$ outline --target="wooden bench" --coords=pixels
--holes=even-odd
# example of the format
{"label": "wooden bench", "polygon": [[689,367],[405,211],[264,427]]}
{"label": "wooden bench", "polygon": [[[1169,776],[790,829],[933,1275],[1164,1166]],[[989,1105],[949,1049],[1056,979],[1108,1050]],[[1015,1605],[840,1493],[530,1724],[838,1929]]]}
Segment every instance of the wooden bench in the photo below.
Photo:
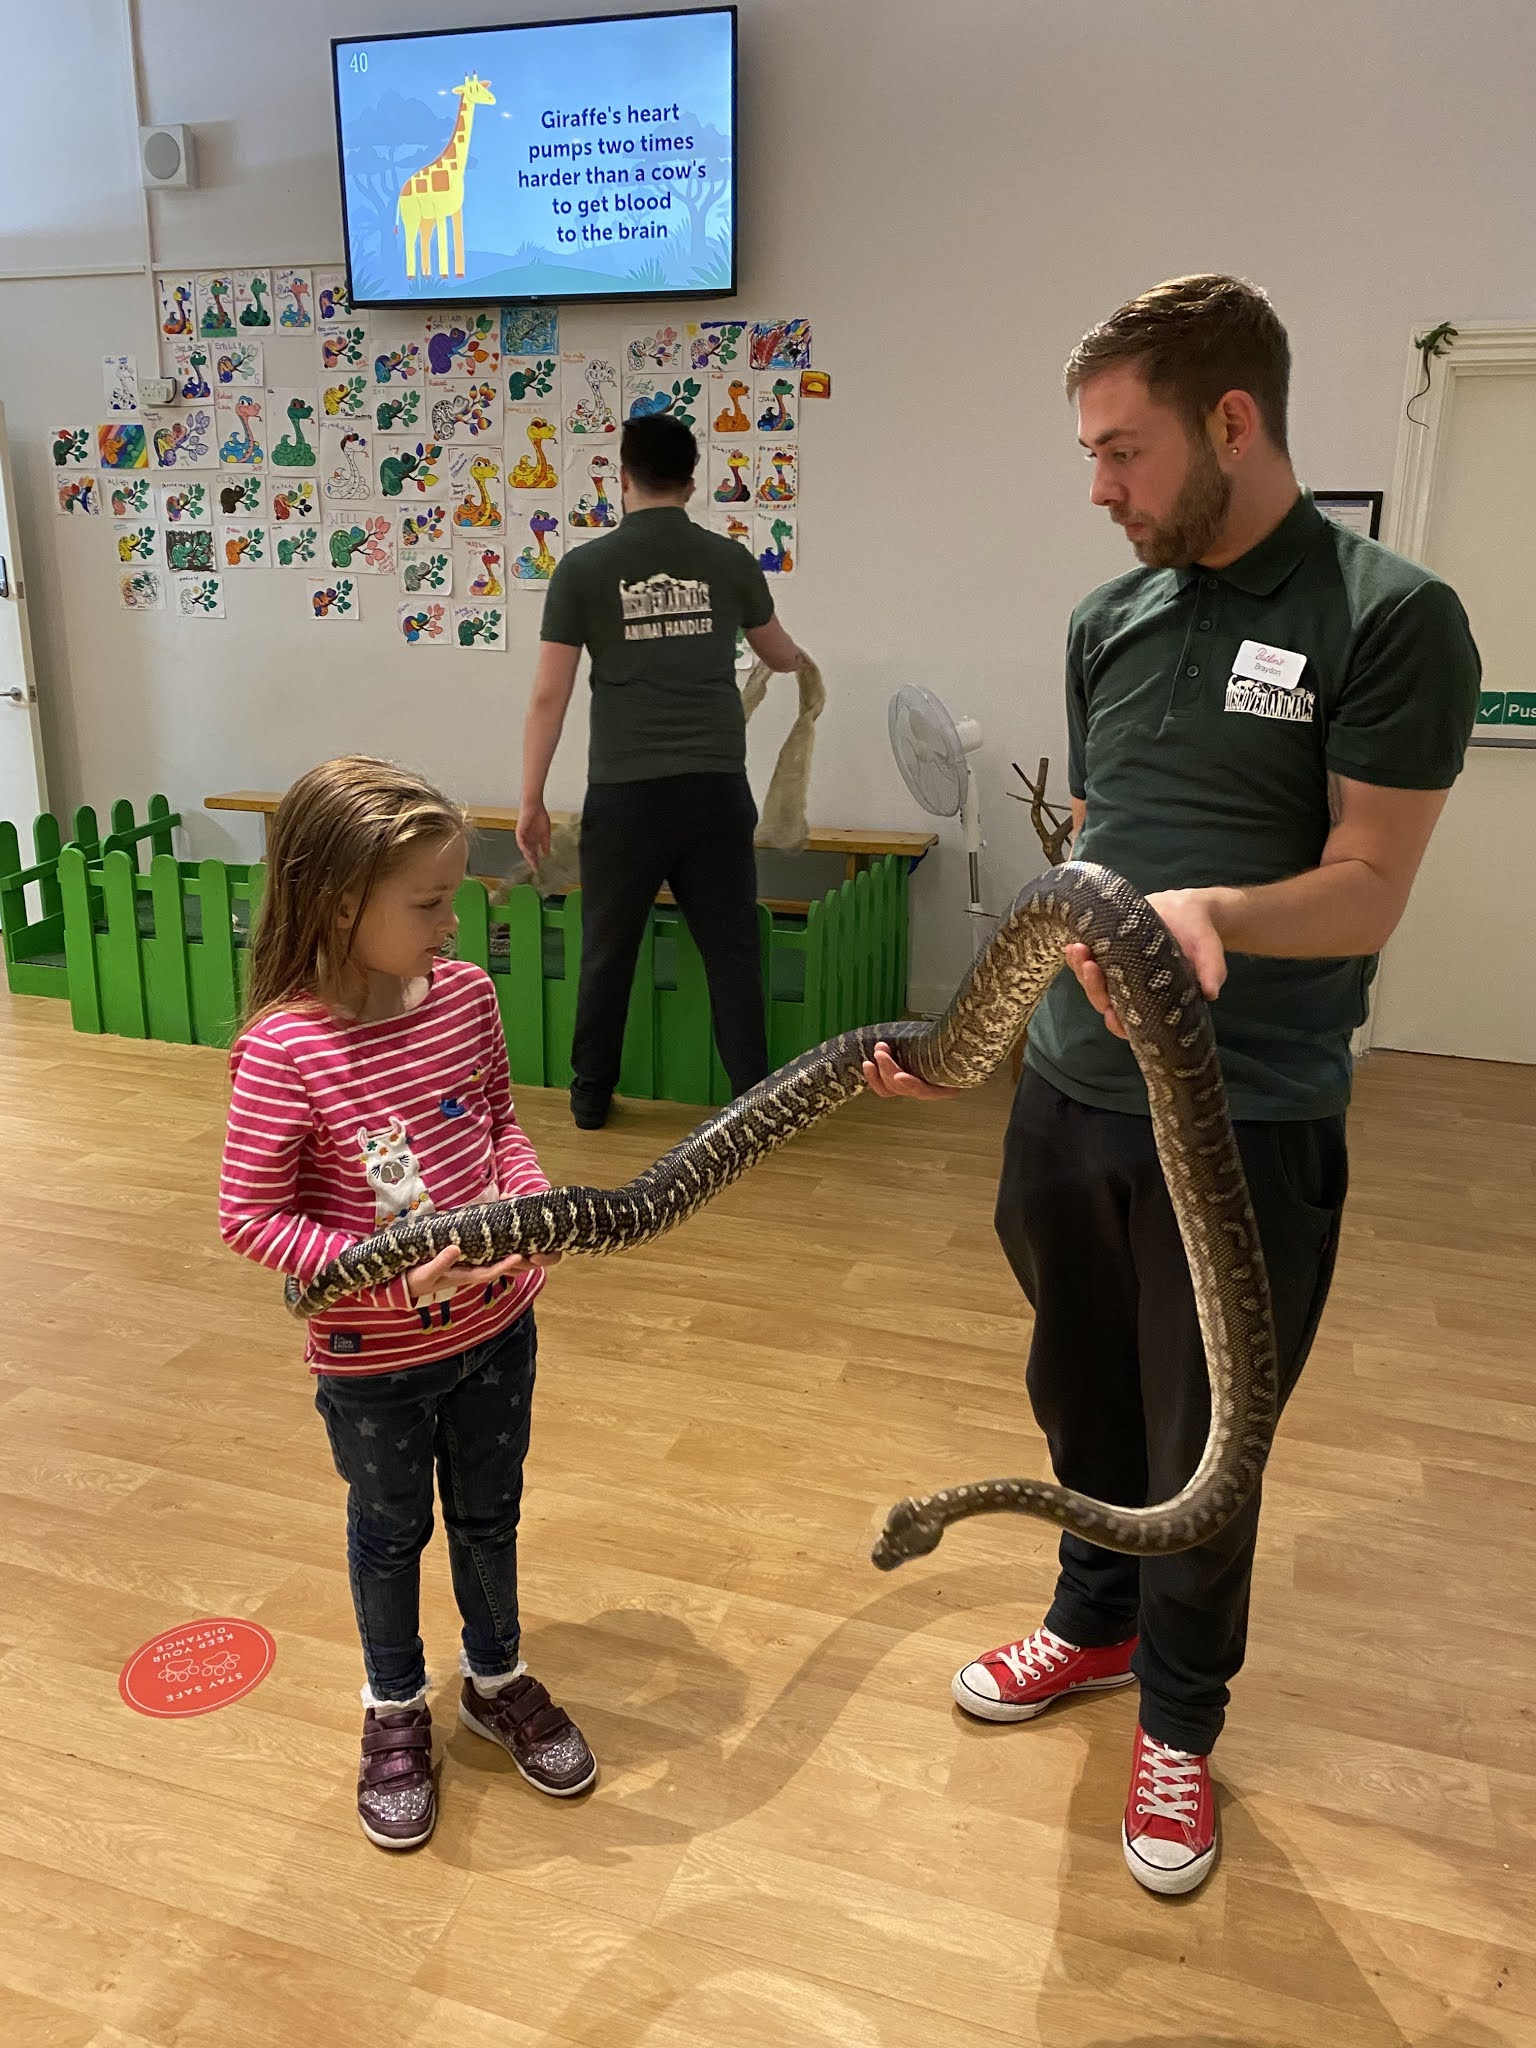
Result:
{"label": "wooden bench", "polygon": [[[906,859],[910,871],[937,843],[937,835],[929,832],[895,831],[848,827],[812,827],[803,852],[838,854],[843,857],[845,878],[852,880],[874,860],[891,854]],[[261,815],[267,827],[278,806],[281,794],[267,791],[237,790],[205,797],[203,806],[210,811],[227,811]],[[514,833],[518,815],[516,808],[490,805],[466,805],[471,826],[478,831]],[[807,903],[773,898],[769,909],[804,912]],[[575,813],[551,813],[556,822],[566,821]]]}

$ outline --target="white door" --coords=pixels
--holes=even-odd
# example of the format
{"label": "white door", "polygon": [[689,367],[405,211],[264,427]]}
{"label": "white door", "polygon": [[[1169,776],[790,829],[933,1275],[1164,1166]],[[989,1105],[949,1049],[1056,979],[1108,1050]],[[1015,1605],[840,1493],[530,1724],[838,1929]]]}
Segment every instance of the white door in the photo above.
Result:
{"label": "white door", "polygon": [[47,805],[40,728],[33,675],[4,410],[0,405],[0,817],[16,824],[24,864],[30,861],[32,822]]}
{"label": "white door", "polygon": [[[1505,727],[1505,745],[1473,745],[1429,848],[1407,910],[1383,957],[1371,1028],[1372,1046],[1497,1061],[1536,1062],[1536,915],[1531,891],[1536,869],[1536,743],[1536,728],[1513,734]],[[1536,339],[1533,332],[1528,363],[1470,364],[1453,376],[1437,417],[1430,473],[1421,478],[1421,539],[1411,534],[1398,544],[1448,580],[1465,605],[1483,662],[1485,694],[1536,692],[1536,639],[1532,630],[1536,561]]]}

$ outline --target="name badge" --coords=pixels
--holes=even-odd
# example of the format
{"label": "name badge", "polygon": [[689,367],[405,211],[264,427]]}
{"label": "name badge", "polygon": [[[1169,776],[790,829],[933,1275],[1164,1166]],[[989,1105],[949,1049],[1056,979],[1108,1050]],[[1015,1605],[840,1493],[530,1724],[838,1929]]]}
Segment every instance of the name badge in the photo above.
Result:
{"label": "name badge", "polygon": [[1294,689],[1301,681],[1306,665],[1306,656],[1300,653],[1249,640],[1241,644],[1232,672],[1234,677],[1265,683],[1284,690]]}

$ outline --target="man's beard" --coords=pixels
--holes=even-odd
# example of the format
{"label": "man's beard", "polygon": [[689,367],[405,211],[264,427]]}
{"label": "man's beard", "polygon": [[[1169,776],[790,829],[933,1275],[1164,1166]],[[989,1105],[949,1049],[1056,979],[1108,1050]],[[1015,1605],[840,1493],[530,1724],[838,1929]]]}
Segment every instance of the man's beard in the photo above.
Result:
{"label": "man's beard", "polygon": [[1230,506],[1232,483],[1203,434],[1190,436],[1191,460],[1188,475],[1166,520],[1150,523],[1141,538],[1131,543],[1141,564],[1156,569],[1188,566],[1200,560],[1217,542]]}

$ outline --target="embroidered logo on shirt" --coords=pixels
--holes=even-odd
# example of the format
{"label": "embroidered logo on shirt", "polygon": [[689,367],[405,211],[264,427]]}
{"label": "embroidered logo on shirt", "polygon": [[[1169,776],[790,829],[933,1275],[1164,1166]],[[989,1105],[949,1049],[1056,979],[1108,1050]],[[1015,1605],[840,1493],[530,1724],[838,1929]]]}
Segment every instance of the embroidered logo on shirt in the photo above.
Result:
{"label": "embroidered logo on shirt", "polygon": [[1285,722],[1311,722],[1315,719],[1316,692],[1300,687],[1285,688],[1250,680],[1234,674],[1228,681],[1224,707],[1227,712],[1237,712]]}
{"label": "embroidered logo on shirt", "polygon": [[628,585],[621,580],[618,587],[627,641],[666,637],[708,636],[714,630],[709,583],[696,579],[678,579],[663,572]]}
{"label": "embroidered logo on shirt", "polygon": [[334,1355],[354,1355],[361,1352],[363,1344],[362,1334],[356,1332],[335,1332],[329,1336],[329,1350]]}
{"label": "embroidered logo on shirt", "polygon": [[356,1140],[361,1156],[364,1174],[375,1195],[375,1226],[379,1229],[409,1218],[433,1213],[434,1205],[421,1177],[419,1163],[410,1145],[407,1128],[399,1116],[392,1116],[387,1129],[370,1133],[365,1126],[357,1129]]}

